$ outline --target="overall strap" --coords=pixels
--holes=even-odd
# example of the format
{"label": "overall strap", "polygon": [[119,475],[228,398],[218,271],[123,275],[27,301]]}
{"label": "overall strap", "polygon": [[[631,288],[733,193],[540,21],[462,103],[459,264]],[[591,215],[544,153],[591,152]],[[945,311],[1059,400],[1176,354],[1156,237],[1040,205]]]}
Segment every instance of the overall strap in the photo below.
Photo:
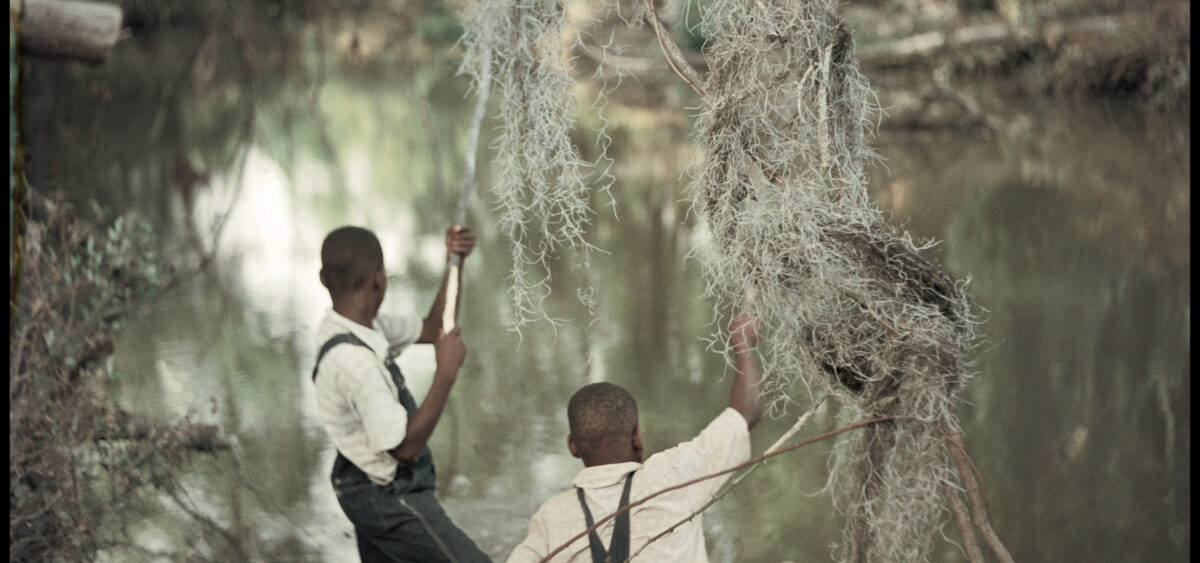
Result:
{"label": "overall strap", "polygon": [[333,336],[323,344],[318,353],[312,375],[313,382],[315,380],[321,360],[332,348],[340,344],[347,343],[364,347],[371,349],[367,344],[350,332],[346,332]]}
{"label": "overall strap", "polygon": [[[595,530],[589,532],[589,546],[593,563],[621,563],[629,557],[630,541],[630,518],[629,511],[624,511],[615,518],[614,529],[608,550],[605,550]],[[585,516],[586,525],[590,528],[594,525],[593,518],[585,500],[583,488],[576,488],[578,498]],[[623,492],[618,507],[618,511],[628,505],[633,471],[626,476]]]}

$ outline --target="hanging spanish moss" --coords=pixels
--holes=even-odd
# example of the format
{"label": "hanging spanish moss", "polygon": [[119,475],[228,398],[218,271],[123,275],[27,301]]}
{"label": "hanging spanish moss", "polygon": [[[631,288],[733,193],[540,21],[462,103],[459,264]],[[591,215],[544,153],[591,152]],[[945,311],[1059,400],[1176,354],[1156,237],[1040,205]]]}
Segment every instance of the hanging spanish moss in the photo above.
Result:
{"label": "hanging spanish moss", "polygon": [[571,42],[565,31],[565,12],[557,0],[519,0],[472,1],[464,7],[464,72],[471,74],[475,85],[484,84],[492,73],[500,90],[499,116],[502,123],[494,146],[496,175],[491,185],[498,209],[500,230],[510,241],[512,265],[509,277],[514,329],[538,319],[549,319],[543,304],[550,291],[550,263],[567,249],[575,249],[586,267],[591,246],[584,237],[592,215],[586,178],[589,168],[568,136],[575,123],[572,114],[575,101],[569,90],[574,84],[565,55]]}
{"label": "hanging spanish moss", "polygon": [[801,390],[829,395],[841,402],[840,417],[850,421],[882,415],[915,418],[872,427],[838,442],[831,460],[829,487],[848,519],[839,558],[850,561],[918,561],[928,559],[933,534],[948,516],[946,486],[961,490],[952,456],[938,427],[956,436],[960,433],[955,410],[958,395],[969,375],[967,357],[976,339],[974,320],[964,282],[956,282],[919,254],[926,249],[888,223],[867,196],[865,168],[876,156],[866,144],[880,115],[872,91],[853,58],[851,36],[834,12],[834,0],[744,2],[740,0],[716,0],[701,13],[710,41],[705,53],[710,71],[704,83],[705,99],[696,136],[705,156],[693,185],[694,205],[705,220],[712,240],[705,273],[719,307],[741,307],[748,301],[761,318],[770,347],[764,361],[764,381],[777,408],[793,401]]}

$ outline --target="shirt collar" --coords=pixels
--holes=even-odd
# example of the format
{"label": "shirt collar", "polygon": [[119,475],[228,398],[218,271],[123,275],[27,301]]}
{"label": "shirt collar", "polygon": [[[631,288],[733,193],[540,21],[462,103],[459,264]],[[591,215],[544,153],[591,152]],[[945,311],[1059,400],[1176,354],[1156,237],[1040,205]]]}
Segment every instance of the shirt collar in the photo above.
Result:
{"label": "shirt collar", "polygon": [[625,462],[587,467],[580,471],[572,481],[572,485],[584,489],[592,489],[606,487],[620,483],[628,473],[641,469],[643,464],[637,462]]}
{"label": "shirt collar", "polygon": [[[353,334],[366,344],[381,358],[385,358],[388,352],[388,342],[386,336],[376,328],[369,328],[347,318],[330,308],[325,322],[334,327],[337,333],[348,332]],[[378,323],[372,322],[376,327]]]}

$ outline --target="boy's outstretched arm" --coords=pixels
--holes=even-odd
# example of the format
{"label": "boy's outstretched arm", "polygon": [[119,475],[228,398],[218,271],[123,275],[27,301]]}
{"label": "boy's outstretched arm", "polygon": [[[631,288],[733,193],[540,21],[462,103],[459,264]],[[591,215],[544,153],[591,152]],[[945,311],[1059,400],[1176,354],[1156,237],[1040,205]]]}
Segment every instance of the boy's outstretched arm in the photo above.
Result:
{"label": "boy's outstretched arm", "polygon": [[754,358],[755,353],[754,348],[758,341],[758,332],[759,326],[757,317],[750,313],[742,313],[731,322],[729,329],[730,344],[735,354],[735,375],[730,395],[730,407],[738,411],[746,421],[748,428],[752,429],[760,419],[762,412],[759,387],[760,374]]}

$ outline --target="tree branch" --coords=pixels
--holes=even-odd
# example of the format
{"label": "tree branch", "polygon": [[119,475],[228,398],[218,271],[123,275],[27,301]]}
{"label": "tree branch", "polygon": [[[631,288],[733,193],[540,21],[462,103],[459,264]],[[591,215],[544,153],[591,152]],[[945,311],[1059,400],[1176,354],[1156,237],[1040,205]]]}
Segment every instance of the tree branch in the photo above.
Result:
{"label": "tree branch", "polygon": [[963,538],[964,545],[968,558],[971,563],[984,563],[983,555],[976,538],[975,532],[971,525],[969,516],[958,495],[958,491],[954,490],[949,484],[945,484],[944,486],[951,509],[954,514],[961,533]]}
{"label": "tree branch", "polygon": [[958,468],[967,497],[970,501],[972,518],[976,527],[978,527],[984,538],[996,557],[1003,563],[1013,563],[1013,559],[991,526],[987,508],[986,498],[975,467],[967,454],[959,436],[947,434],[947,438],[950,445],[950,452]]}
{"label": "tree branch", "polygon": [[686,60],[676,43],[668,37],[669,32],[659,20],[652,0],[644,0],[648,14],[648,18],[653,28],[660,47],[669,65],[700,97],[706,97],[701,85],[703,81],[695,70]]}
{"label": "tree branch", "polygon": [[[725,488],[702,506],[695,510],[691,514],[650,539],[627,559],[631,560],[643,551],[649,545],[671,533],[680,526],[696,517],[720,500],[736,487],[747,477],[766,462],[763,461],[749,468],[732,479],[729,486]],[[775,453],[782,445],[799,431],[815,411],[824,401],[825,397],[821,397],[809,410],[799,417],[796,423],[788,430],[771,446],[765,451],[763,455]]]}

